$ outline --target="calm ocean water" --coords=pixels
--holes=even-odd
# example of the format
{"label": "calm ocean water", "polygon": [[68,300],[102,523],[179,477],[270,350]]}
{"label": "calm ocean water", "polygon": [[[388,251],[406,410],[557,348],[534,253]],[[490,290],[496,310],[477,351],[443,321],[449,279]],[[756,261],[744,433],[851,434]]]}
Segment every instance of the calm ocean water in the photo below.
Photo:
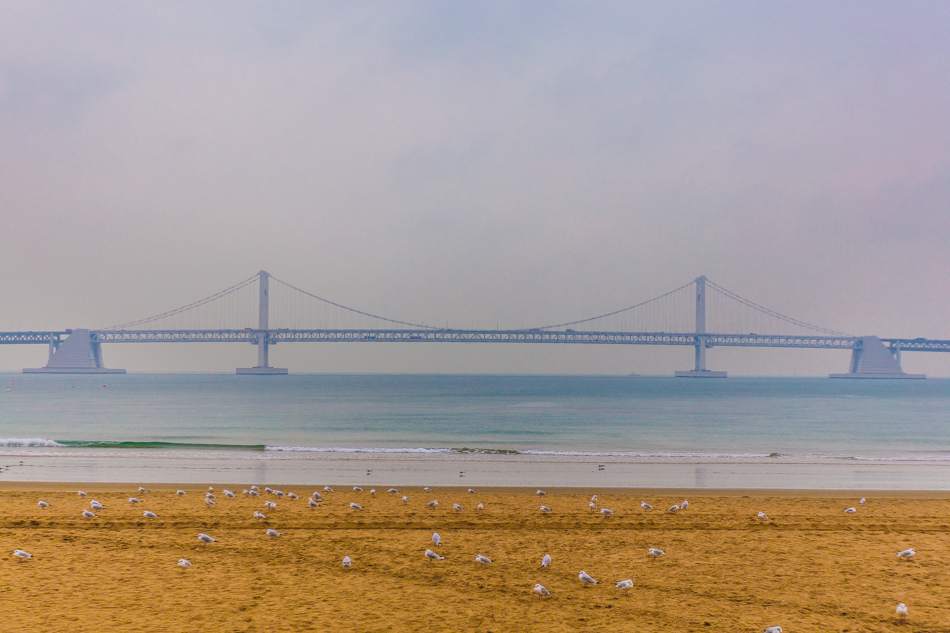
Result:
{"label": "calm ocean water", "polygon": [[164,451],[240,450],[272,452],[301,451],[439,452],[462,448],[535,454],[611,454],[637,459],[791,460],[864,459],[879,461],[950,462],[950,380],[890,381],[731,378],[724,380],[692,380],[656,377],[447,376],[443,375],[297,375],[264,378],[226,375],[37,376],[4,373],[0,401],[0,452],[11,454],[159,448]]}

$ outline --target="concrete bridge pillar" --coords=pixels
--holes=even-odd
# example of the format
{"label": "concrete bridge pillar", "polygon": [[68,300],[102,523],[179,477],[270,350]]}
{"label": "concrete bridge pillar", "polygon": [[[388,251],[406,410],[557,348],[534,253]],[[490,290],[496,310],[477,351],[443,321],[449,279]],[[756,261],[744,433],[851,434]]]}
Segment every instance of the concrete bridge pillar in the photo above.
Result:
{"label": "concrete bridge pillar", "polygon": [[75,329],[70,332],[65,340],[60,341],[51,335],[49,345],[49,357],[47,365],[42,368],[31,368],[23,369],[23,373],[83,374],[126,374],[126,369],[112,369],[104,367],[100,343],[94,337],[89,329]]}
{"label": "concrete bridge pillar", "polygon": [[708,339],[706,335],[706,277],[702,276],[695,279],[696,295],[695,338],[695,366],[693,370],[675,372],[675,377],[724,378],[728,376],[726,371],[714,371],[706,369],[706,352],[708,345]]}
{"label": "concrete bridge pillar", "polygon": [[269,366],[268,350],[270,345],[276,344],[271,338],[271,333],[269,329],[269,273],[262,270],[259,274],[259,324],[253,344],[258,346],[258,363],[256,367],[248,368],[236,368],[237,375],[286,375],[289,371],[285,368],[275,368]]}

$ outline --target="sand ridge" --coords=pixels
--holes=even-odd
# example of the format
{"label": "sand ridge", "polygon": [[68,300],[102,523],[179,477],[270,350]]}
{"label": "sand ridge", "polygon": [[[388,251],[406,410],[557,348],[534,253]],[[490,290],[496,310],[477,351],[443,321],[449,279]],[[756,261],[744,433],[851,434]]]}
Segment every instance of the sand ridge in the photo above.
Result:
{"label": "sand ridge", "polygon": [[[647,491],[553,491],[541,499],[530,490],[512,490],[400,489],[400,494],[357,492],[341,487],[328,494],[319,487],[283,486],[302,498],[243,497],[245,485],[215,486],[216,506],[204,504],[205,486],[187,486],[183,498],[175,494],[176,486],[153,486],[144,494],[134,486],[87,486],[88,497],[78,497],[75,486],[0,490],[0,563],[4,570],[0,602],[15,631],[117,631],[286,631],[336,629],[359,631],[561,631],[613,629],[639,631],[757,631],[776,623],[787,631],[948,631],[950,623],[944,604],[948,586],[950,504],[943,495],[872,497],[862,506],[854,495],[765,496],[717,495],[693,491],[663,494]],[[93,497],[105,505],[94,520],[80,516]],[[596,492],[599,506],[616,511],[610,518],[591,512],[586,504]],[[910,610],[909,625],[899,625],[893,609],[904,601]],[[601,584],[586,590],[576,576],[583,569]],[[315,489],[325,496],[320,508],[309,508],[306,497]],[[536,581],[555,594],[541,601],[530,591]],[[899,561],[895,553],[910,546],[919,552],[913,561]],[[628,597],[612,585],[626,577],[635,583]],[[688,497],[690,508],[673,514],[664,510]],[[422,555],[429,546],[446,559],[431,563]],[[15,547],[33,553],[34,560],[16,562]],[[204,548],[196,538],[201,531],[219,541]],[[438,530],[444,545],[435,549],[429,537]],[[648,547],[664,549],[666,554],[652,561]],[[550,568],[539,569],[545,552],[554,557]],[[194,563],[185,571],[175,564],[183,556]],[[474,562],[476,553],[493,559],[491,565]],[[239,493],[235,500],[223,497],[224,487]],[[640,508],[641,497],[656,507],[652,512]],[[280,531],[280,538],[264,535],[267,527]],[[754,518],[760,510],[772,517],[768,522]],[[267,515],[266,521],[251,518],[256,509]],[[345,555],[354,561],[348,570],[340,564]],[[153,520],[141,516],[146,509],[159,515]],[[435,498],[441,503],[433,509],[423,505]],[[266,509],[264,499],[275,501],[278,508]],[[539,511],[541,503],[553,509],[548,515]],[[52,507],[39,509],[40,498]]]}

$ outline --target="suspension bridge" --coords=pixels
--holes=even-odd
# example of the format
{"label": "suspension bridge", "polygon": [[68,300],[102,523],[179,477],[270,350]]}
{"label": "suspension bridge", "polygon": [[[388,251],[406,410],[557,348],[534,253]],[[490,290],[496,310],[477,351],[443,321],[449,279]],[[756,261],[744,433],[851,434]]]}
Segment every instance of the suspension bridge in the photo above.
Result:
{"label": "suspension bridge", "polygon": [[694,368],[676,372],[679,377],[725,378],[726,372],[707,369],[707,350],[718,347],[803,348],[850,351],[851,359],[848,372],[829,375],[836,378],[925,378],[920,374],[906,374],[901,367],[901,352],[950,352],[950,340],[856,336],[830,330],[781,314],[738,295],[703,276],[649,300],[595,316],[560,323],[513,329],[457,329],[403,321],[362,311],[315,295],[263,272],[202,299],[153,316],[100,329],[0,332],[0,344],[41,344],[49,347],[48,363],[43,368],[23,369],[24,373],[125,373],[124,369],[109,369],[103,364],[102,345],[106,343],[246,343],[257,347],[257,365],[235,370],[241,375],[283,375],[289,370],[269,365],[269,348],[278,343],[328,342],[391,343],[485,343],[692,346],[695,351]]}

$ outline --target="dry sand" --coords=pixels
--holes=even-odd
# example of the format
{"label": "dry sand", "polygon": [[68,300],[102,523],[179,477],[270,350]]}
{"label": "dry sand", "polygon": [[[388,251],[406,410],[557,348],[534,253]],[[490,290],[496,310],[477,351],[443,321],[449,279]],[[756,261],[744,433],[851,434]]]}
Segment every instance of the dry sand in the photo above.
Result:
{"label": "dry sand", "polygon": [[[409,506],[380,487],[377,495],[338,488],[315,510],[305,500],[313,488],[290,487],[301,499],[240,496],[244,485],[214,486],[218,504],[209,508],[202,499],[207,487],[187,486],[184,498],[174,494],[175,486],[155,486],[146,494],[129,485],[87,485],[88,497],[78,497],[75,485],[19,484],[0,491],[0,599],[5,631],[288,631],[319,630],[376,631],[761,631],[768,625],[781,625],[785,631],[949,631],[950,506],[946,494],[870,495],[864,506],[851,494],[618,491],[553,491],[541,500],[529,490],[436,489],[432,494],[408,487]],[[434,530],[442,535],[444,561],[428,562],[423,555]],[[598,505],[617,512],[609,519],[588,511],[587,503],[592,493],[599,493]],[[92,497],[106,505],[95,520],[79,516]],[[909,605],[909,623],[900,625],[894,614],[898,601]],[[586,590],[576,576],[583,569],[601,583]],[[538,581],[555,594],[541,601],[530,591]],[[911,546],[918,550],[914,561],[899,561],[895,553]],[[628,597],[612,584],[627,577],[635,582]],[[19,563],[11,554],[16,547],[32,553],[35,559]],[[663,511],[686,497],[690,508],[674,514]],[[197,533],[208,533],[219,542],[202,548]],[[650,561],[648,547],[664,548],[666,555]],[[549,569],[538,569],[545,552],[555,559]],[[476,553],[492,558],[490,566],[474,562]],[[194,563],[185,571],[175,564],[183,556]],[[648,512],[639,507],[642,497],[658,508]],[[254,509],[269,515],[265,522],[251,519]],[[236,490],[238,499],[224,499],[222,488]],[[269,526],[283,533],[275,539],[263,533]],[[542,502],[555,510],[545,516],[538,510]],[[276,500],[277,509],[264,508],[264,498]],[[340,564],[346,554],[354,561],[348,570]],[[157,512],[159,519],[144,519],[143,510]],[[362,512],[349,509],[351,500],[366,507]],[[755,519],[759,510],[773,518],[768,522]],[[440,500],[437,509],[423,507],[432,498]],[[842,513],[847,506],[858,506],[855,514]],[[144,500],[130,505],[129,495]],[[52,505],[40,510],[40,498]]]}

